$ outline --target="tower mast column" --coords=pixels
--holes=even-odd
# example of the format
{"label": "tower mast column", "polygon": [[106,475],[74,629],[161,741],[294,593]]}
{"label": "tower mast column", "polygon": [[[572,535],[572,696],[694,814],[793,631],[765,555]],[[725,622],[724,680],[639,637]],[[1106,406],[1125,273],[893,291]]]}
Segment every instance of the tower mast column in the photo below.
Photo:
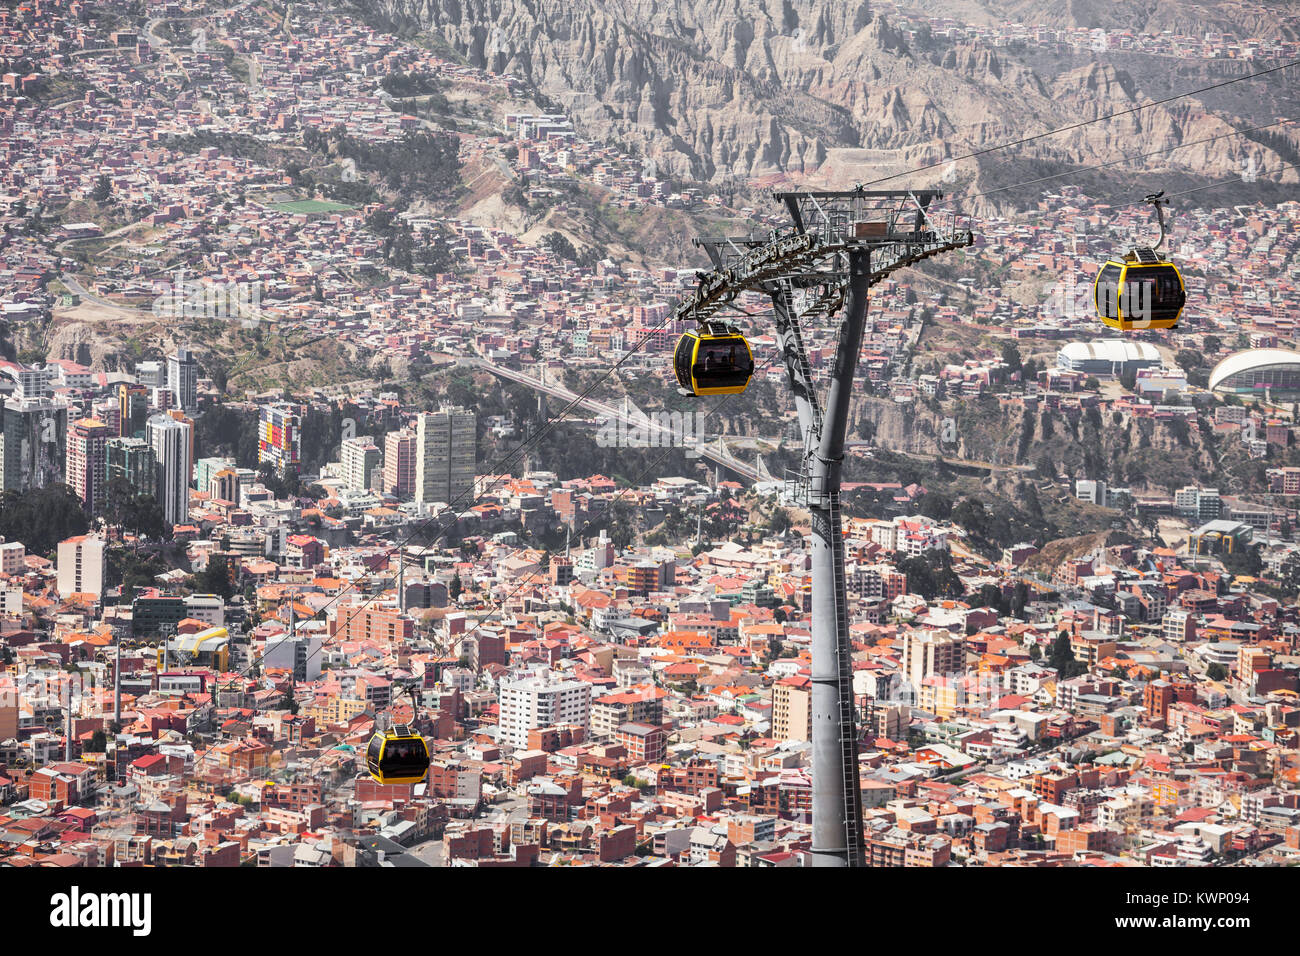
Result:
{"label": "tower mast column", "polygon": [[839,867],[862,864],[862,820],[847,608],[845,604],[844,550],[839,503],[845,436],[854,377],[862,342],[867,311],[870,268],[870,250],[863,248],[850,250],[848,290],[822,427],[809,463],[809,505],[812,527],[812,762],[813,866]]}

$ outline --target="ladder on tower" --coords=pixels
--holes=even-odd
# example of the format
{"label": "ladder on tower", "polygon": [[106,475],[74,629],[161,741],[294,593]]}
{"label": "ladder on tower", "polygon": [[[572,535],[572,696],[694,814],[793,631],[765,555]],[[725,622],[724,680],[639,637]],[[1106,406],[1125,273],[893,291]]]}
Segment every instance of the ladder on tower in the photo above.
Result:
{"label": "ladder on tower", "polygon": [[799,375],[809,391],[808,399],[812,414],[812,425],[804,440],[815,447],[822,430],[822,413],[821,404],[816,395],[812,370],[807,355],[798,314],[795,308],[793,285],[787,277],[782,283],[787,305],[787,313],[790,331],[795,347],[795,357]]}
{"label": "ladder on tower", "polygon": [[846,592],[846,577],[839,494],[829,494],[828,507],[834,580],[836,632],[836,671],[840,688],[837,724],[841,770],[844,782],[845,818],[845,844],[849,866],[863,866],[863,838],[861,828],[861,804],[857,739],[852,676],[851,646],[848,634],[849,625]]}

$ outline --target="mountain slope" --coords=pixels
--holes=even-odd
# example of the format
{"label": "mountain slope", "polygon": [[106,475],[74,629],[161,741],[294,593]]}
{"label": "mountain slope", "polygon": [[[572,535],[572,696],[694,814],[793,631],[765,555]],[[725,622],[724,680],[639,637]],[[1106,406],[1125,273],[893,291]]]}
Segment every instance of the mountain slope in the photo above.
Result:
{"label": "mountain slope", "polygon": [[[1177,60],[1133,54],[1049,59],[1027,52],[905,31],[860,0],[459,0],[366,0],[363,12],[388,24],[431,31],[475,65],[520,77],[563,106],[589,135],[629,142],[675,177],[705,180],[790,174],[800,178],[820,169],[840,183],[869,179],[1162,98],[1169,88],[1189,90],[1257,67],[1242,62]],[[1164,149],[1229,130],[1229,123],[1271,121],[1284,114],[1300,78],[1281,76],[1250,84],[1249,94],[1212,106],[1194,97],[1024,148],[1023,156],[1088,166],[1123,155]],[[1251,158],[1264,167],[1282,163],[1265,145],[1229,140],[1172,159],[1196,176],[1219,177]],[[1251,27],[1258,19],[1232,4],[1181,2],[1144,5],[1137,20],[1186,32],[1165,21],[1167,8],[1195,13],[1194,23]],[[1114,4],[1028,0],[1015,6],[1024,22],[1089,23]],[[977,174],[974,163],[956,172],[965,180]]]}

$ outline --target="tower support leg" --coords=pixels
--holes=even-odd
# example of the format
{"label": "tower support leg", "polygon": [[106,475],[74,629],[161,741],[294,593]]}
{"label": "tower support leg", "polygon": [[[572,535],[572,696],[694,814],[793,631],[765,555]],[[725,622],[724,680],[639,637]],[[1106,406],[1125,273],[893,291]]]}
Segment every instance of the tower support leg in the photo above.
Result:
{"label": "tower support leg", "polygon": [[844,553],[838,504],[848,413],[866,319],[870,270],[870,253],[863,248],[849,253],[849,279],[845,308],[822,426],[809,465],[809,506],[812,522],[812,729],[813,761],[812,765],[813,865],[837,867],[864,865],[858,760],[844,571]]}

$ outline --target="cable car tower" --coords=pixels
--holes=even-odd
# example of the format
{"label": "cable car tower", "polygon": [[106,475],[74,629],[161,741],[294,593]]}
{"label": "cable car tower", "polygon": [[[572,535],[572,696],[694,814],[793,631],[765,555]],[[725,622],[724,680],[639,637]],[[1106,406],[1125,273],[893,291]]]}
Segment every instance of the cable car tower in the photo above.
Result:
{"label": "cable car tower", "polygon": [[[842,536],[839,497],[849,405],[866,323],[869,288],[893,272],[939,254],[974,244],[969,220],[952,212],[932,213],[929,206],[943,194],[935,190],[868,191],[860,187],[849,191],[794,191],[773,194],[790,215],[794,228],[764,237],[696,238],[711,258],[713,271],[699,273],[696,293],[679,304],[675,318],[705,324],[726,309],[746,314],[733,302],[741,292],[756,291],[770,298],[775,333],[793,396],[804,444],[801,469],[788,488],[811,514],[813,587],[812,598],[812,850],[814,866],[857,866],[865,864]],[[800,324],[819,318],[838,322],[838,341],[824,406],[818,398]]]}

